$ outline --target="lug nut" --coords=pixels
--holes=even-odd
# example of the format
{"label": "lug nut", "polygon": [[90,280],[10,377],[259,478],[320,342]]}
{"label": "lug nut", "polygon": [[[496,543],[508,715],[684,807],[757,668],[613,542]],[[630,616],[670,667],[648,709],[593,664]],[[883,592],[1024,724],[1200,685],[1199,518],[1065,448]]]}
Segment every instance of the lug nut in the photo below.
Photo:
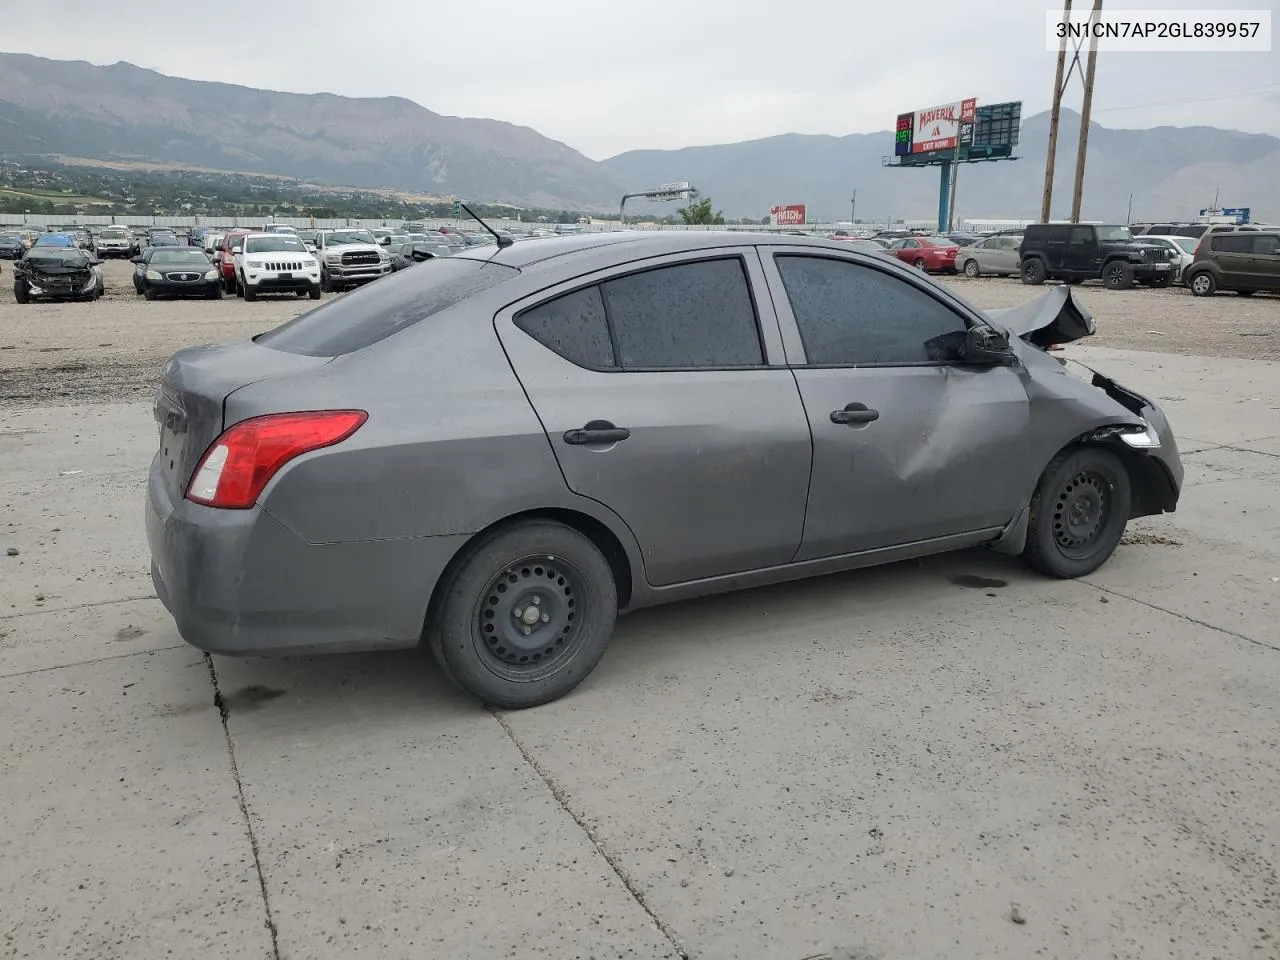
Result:
{"label": "lug nut", "polygon": [[531,635],[531,628],[526,626],[522,628],[522,634],[526,636]]}
{"label": "lug nut", "polygon": [[535,595],[531,600],[532,604],[536,605],[540,605],[540,597]]}
{"label": "lug nut", "polygon": [[550,616],[544,612],[540,618],[542,623],[548,623],[550,620]]}
{"label": "lug nut", "polygon": [[520,608],[513,609],[513,617],[516,619],[522,619],[524,612],[524,610]]}

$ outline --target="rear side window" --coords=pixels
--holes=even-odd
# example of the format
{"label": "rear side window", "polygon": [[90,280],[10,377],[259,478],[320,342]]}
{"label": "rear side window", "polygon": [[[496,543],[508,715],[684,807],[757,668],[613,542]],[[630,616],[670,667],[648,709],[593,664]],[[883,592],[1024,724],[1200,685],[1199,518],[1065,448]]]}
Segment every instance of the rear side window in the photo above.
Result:
{"label": "rear side window", "polygon": [[516,325],[565,359],[587,368],[635,370],[725,369],[758,366],[764,362],[755,309],[741,258],[730,257],[657,268],[608,280],[526,310],[516,318]]}
{"label": "rear side window", "polygon": [[1268,234],[1261,234],[1252,237],[1253,243],[1253,252],[1260,255],[1273,256],[1280,254],[1280,236]]}
{"label": "rear side window", "polygon": [[668,266],[607,281],[602,286],[622,368],[711,368],[757,366],[764,363],[754,305],[741,259],[736,257]]}
{"label": "rear side window", "polygon": [[484,261],[459,258],[435,258],[415,267],[378,280],[360,289],[337,298],[258,337],[256,343],[289,353],[320,357],[333,357],[355,352],[409,327],[466,299],[518,276],[520,271],[507,266]]}
{"label": "rear side window", "polygon": [[560,297],[521,313],[515,320],[516,325],[545,346],[571,362],[584,367],[598,369],[616,369],[616,362],[603,300],[599,286],[592,286]]}
{"label": "rear side window", "polygon": [[1211,249],[1216,252],[1231,253],[1252,253],[1254,237],[1234,233],[1212,236],[1211,241]]}

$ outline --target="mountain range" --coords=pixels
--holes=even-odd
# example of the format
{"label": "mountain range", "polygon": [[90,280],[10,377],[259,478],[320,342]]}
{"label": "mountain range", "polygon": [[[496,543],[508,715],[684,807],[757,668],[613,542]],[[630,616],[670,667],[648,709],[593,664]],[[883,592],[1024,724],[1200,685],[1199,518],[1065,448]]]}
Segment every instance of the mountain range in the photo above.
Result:
{"label": "mountain range", "polygon": [[[847,219],[855,190],[859,218],[930,217],[937,209],[938,171],[885,168],[880,159],[891,152],[891,130],[842,136],[787,134],[746,142],[665,150],[635,150],[598,162],[527,127],[501,121],[443,116],[404,98],[351,98],[330,94],[293,94],[172,77],[123,62],[108,66],[0,52],[0,156],[61,156],[174,164],[290,176],[314,182],[385,188],[543,207],[605,211],[615,209],[621,193],[674,180],[689,180],[727,216],[764,217],[775,203],[806,203],[811,219]],[[1251,206],[1255,219],[1280,219],[1280,139],[1210,127],[1115,129],[1091,125],[1082,215],[1087,219],[1122,220],[1131,206],[1134,219],[1187,218],[1211,203],[1220,188],[1222,206]],[[1047,145],[1048,114],[1024,118],[1017,161],[966,164],[958,174],[957,215],[969,217],[1037,217]],[[1080,115],[1064,109],[1060,129],[1053,216],[1068,213]]]}

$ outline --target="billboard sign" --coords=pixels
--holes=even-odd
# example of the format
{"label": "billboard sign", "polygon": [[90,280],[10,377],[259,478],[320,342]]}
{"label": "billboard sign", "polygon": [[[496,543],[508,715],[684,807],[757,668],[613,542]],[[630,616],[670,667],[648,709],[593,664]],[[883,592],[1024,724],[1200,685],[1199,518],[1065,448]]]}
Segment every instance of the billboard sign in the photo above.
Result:
{"label": "billboard sign", "polygon": [[1201,208],[1198,214],[1202,217],[1212,217],[1231,218],[1237,224],[1243,225],[1251,223],[1251,208],[1225,208],[1221,209]]}
{"label": "billboard sign", "polygon": [[955,149],[961,134],[961,124],[973,124],[976,110],[976,97],[965,100],[898,115],[895,137],[895,154],[899,156],[943,150]]}
{"label": "billboard sign", "polygon": [[774,205],[770,211],[770,221],[773,226],[797,226],[806,224],[806,205],[802,204]]}
{"label": "billboard sign", "polygon": [[689,200],[692,188],[689,181],[679,181],[661,184],[657,187],[641,194],[648,199],[659,201],[682,200]]}

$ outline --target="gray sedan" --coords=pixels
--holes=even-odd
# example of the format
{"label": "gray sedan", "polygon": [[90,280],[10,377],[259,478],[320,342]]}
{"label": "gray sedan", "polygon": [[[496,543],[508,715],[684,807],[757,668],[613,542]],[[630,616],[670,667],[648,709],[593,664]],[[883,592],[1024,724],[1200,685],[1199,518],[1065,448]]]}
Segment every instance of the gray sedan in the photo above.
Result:
{"label": "gray sedan", "polygon": [[254,339],[180,351],[166,365],[154,406],[160,441],[150,472],[145,513],[154,585],[185,639],[205,651],[247,656],[425,646],[455,683],[488,704],[513,709],[547,702],[571,691],[601,659],[619,613],[669,601],[982,545],[1016,556],[1053,578],[1086,576],[1111,556],[1130,518],[1175,509],[1183,472],[1171,428],[1156,403],[1100,374],[1074,376],[1045,348],[1092,334],[1094,321],[1064,285],[1018,308],[983,313],[916,270],[824,240],[736,233],[627,231],[479,247],[427,262],[316,308]]}
{"label": "gray sedan", "polygon": [[1022,239],[1021,235],[1001,234],[985,238],[962,248],[956,258],[956,269],[967,277],[974,278],[984,275],[1010,276],[1019,274],[1019,250]]}

